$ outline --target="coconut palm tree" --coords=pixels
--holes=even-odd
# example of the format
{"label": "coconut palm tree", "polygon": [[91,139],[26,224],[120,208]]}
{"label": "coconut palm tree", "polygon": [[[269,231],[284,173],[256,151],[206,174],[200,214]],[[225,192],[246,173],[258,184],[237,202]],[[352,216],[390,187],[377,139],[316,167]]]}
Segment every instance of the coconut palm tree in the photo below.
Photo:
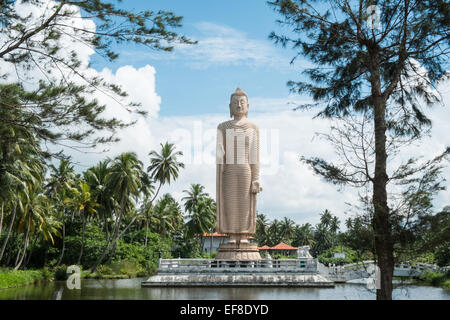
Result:
{"label": "coconut palm tree", "polygon": [[[182,152],[178,151],[175,152],[175,145],[166,142],[165,145],[161,144],[161,153],[158,153],[154,150],[149,153],[150,157],[150,165],[147,169],[148,175],[144,173],[141,176],[141,185],[142,183],[141,191],[144,195],[146,197],[153,193],[152,198],[148,201],[152,204],[158,195],[162,185],[166,183],[170,184],[170,182],[176,180],[178,177],[180,168],[184,168],[184,164],[178,161],[178,157],[182,156]],[[139,212],[122,231],[121,236],[132,225],[139,216]],[[153,192],[154,186],[149,184],[151,184],[150,180],[160,183],[157,190],[154,194]]]}
{"label": "coconut palm tree", "polygon": [[6,161],[1,164],[0,177],[0,197],[1,199],[11,211],[7,232],[4,241],[0,250],[0,261],[2,260],[7,244],[8,244],[13,227],[16,222],[17,210],[22,204],[22,200],[25,198],[29,190],[35,186],[40,184],[43,178],[43,167],[39,158],[33,155],[36,153],[33,146],[23,146],[22,148],[17,144],[12,153],[11,157],[15,157],[16,160],[10,162]]}
{"label": "coconut palm tree", "polygon": [[24,233],[23,240],[23,247],[18,253],[14,269],[16,270],[20,268],[25,259],[30,242],[30,239],[34,236],[36,240],[38,236],[42,236],[45,241],[50,241],[54,244],[53,234],[60,236],[58,229],[60,228],[60,222],[54,219],[54,207],[50,204],[50,200],[44,193],[40,184],[34,186],[30,186],[27,190],[21,193],[22,199],[20,203],[20,208],[21,214],[17,222],[16,233]]}
{"label": "coconut palm tree", "polygon": [[180,225],[182,221],[181,209],[179,205],[173,197],[169,194],[164,194],[161,199],[158,200],[153,209],[153,217],[154,225],[153,227],[154,231],[164,237],[167,236],[172,236]]}
{"label": "coconut palm tree", "polygon": [[324,226],[328,228],[331,225],[333,217],[331,213],[328,209],[325,209],[323,213],[320,216],[320,221]]}
{"label": "coconut palm tree", "polygon": [[[185,202],[184,206],[189,208],[188,213],[188,219],[186,226],[188,230],[188,235],[192,237],[199,236],[199,243],[201,249],[203,246],[203,234],[208,232],[215,227],[216,219],[216,204],[214,200],[207,195],[207,194],[201,197],[197,197],[198,191],[202,191],[202,188],[193,188],[194,184],[189,192],[190,196],[184,197]],[[184,192],[189,193],[185,190]],[[195,193],[194,190],[197,190]]]}
{"label": "coconut palm tree", "polygon": [[75,173],[73,167],[71,164],[70,160],[66,159],[61,159],[58,168],[52,164],[49,167],[51,171],[50,176],[47,180],[48,182],[45,187],[47,194],[51,195],[51,196],[55,197],[61,193],[63,189],[68,189],[68,186],[72,185],[75,179]]}
{"label": "coconut palm tree", "polygon": [[286,217],[284,217],[284,219],[280,222],[280,226],[279,226],[282,237],[283,240],[288,243],[291,243],[291,239],[293,235],[294,232],[295,222],[290,219]]}
{"label": "coconut palm tree", "polygon": [[95,198],[95,202],[99,204],[97,210],[99,218],[103,220],[103,229],[105,233],[105,237],[108,242],[109,238],[109,233],[110,221],[113,217],[112,215],[114,207],[113,195],[107,188],[107,175],[109,174],[110,170],[109,164],[111,163],[111,159],[107,159],[99,162],[95,165],[84,172],[84,179],[89,186],[93,197]]}
{"label": "coconut palm tree", "polygon": [[269,246],[273,246],[277,244],[282,241],[283,238],[281,232],[280,221],[276,219],[274,219],[268,228],[269,240]]}
{"label": "coconut palm tree", "polygon": [[325,224],[320,223],[316,226],[314,234],[315,238],[315,244],[313,248],[313,252],[317,255],[318,255],[324,251],[329,249],[332,245],[332,237],[331,233],[328,228]]}
{"label": "coconut palm tree", "polygon": [[147,170],[153,180],[159,183],[158,189],[154,195],[152,201],[156,198],[162,185],[166,183],[170,184],[174,180],[178,178],[180,168],[184,168],[184,164],[177,159],[184,154],[180,151],[175,151],[175,145],[167,142],[163,145],[161,142],[161,153],[157,153],[157,152],[153,150],[149,153],[150,159],[150,164]]}
{"label": "coconut palm tree", "polygon": [[329,228],[332,233],[336,234],[339,229],[340,221],[337,216],[333,216],[330,223],[330,227]]}
{"label": "coconut palm tree", "polygon": [[109,172],[106,177],[106,183],[108,191],[111,193],[117,202],[118,206],[118,214],[116,214],[114,226],[109,240],[102,254],[95,264],[91,268],[92,273],[103,260],[107,254],[110,254],[110,258],[114,255],[116,244],[120,235],[119,232],[122,220],[127,210],[131,210],[138,198],[141,187],[141,178],[143,170],[143,165],[141,161],[139,161],[136,154],[132,152],[127,152],[115,157],[111,164]]}
{"label": "coconut palm tree", "polygon": [[267,218],[265,214],[257,214],[256,229],[256,234],[255,234],[257,241],[260,246],[267,244],[269,240],[267,227],[268,229],[268,223]]}
{"label": "coconut palm tree", "polygon": [[60,265],[64,256],[65,250],[66,238],[65,240],[66,226],[65,222],[66,208],[64,202],[67,196],[67,192],[75,182],[75,173],[73,167],[68,159],[61,159],[58,167],[54,166],[53,164],[49,166],[51,171],[50,176],[47,181],[48,181],[45,187],[47,195],[53,199],[56,204],[58,213],[62,223],[62,247],[59,259],[58,258],[57,266]]}
{"label": "coconut palm tree", "polygon": [[314,230],[313,226],[309,223],[306,223],[300,226],[296,226],[294,233],[294,239],[292,243],[293,245],[298,246],[303,246],[307,245],[308,246],[313,247],[315,243],[314,236]]}
{"label": "coconut palm tree", "polygon": [[201,201],[206,197],[210,197],[208,193],[204,192],[204,186],[203,186],[199,184],[191,184],[191,186],[189,190],[184,190],[182,191],[188,195],[184,197],[183,196],[182,200],[184,203],[184,207],[186,212],[192,212],[192,211],[198,204]]}
{"label": "coconut palm tree", "polygon": [[71,188],[71,193],[70,197],[65,200],[68,206],[81,217],[82,223],[82,236],[79,256],[77,261],[77,265],[81,263],[81,259],[83,254],[85,238],[85,233],[87,221],[90,216],[97,214],[97,210],[96,209],[99,205],[95,200],[90,191],[89,185],[83,181],[79,181],[77,188]]}

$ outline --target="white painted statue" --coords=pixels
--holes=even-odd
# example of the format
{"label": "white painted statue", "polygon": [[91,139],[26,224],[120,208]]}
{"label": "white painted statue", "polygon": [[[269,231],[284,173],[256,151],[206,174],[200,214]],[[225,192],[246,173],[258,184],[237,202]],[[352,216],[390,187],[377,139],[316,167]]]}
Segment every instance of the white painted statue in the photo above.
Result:
{"label": "white painted statue", "polygon": [[216,178],[217,232],[229,234],[230,238],[229,243],[248,243],[248,235],[256,232],[256,205],[257,193],[262,191],[259,182],[259,129],[257,125],[247,120],[249,106],[247,94],[239,88],[231,95],[230,104],[230,115],[234,119],[219,124],[217,132],[217,146],[216,153],[217,173]]}

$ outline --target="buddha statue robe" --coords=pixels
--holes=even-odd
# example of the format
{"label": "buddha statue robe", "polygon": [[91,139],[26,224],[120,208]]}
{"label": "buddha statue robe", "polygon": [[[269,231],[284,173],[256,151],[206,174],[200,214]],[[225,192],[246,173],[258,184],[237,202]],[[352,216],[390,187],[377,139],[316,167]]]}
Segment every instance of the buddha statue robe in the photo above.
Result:
{"label": "buddha statue robe", "polygon": [[217,232],[228,234],[238,234],[243,235],[255,233],[256,229],[256,216],[257,192],[252,192],[252,187],[254,183],[258,183],[259,177],[259,129],[257,125],[245,119],[239,120],[232,120],[221,123],[217,128],[216,161],[217,170],[216,177]]}

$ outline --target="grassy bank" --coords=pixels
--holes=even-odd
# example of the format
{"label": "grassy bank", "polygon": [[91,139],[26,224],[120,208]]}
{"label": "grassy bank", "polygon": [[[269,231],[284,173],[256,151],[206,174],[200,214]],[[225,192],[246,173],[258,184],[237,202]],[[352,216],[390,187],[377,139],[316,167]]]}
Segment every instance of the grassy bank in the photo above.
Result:
{"label": "grassy bank", "polygon": [[[4,268],[0,270],[0,289],[13,288],[33,284],[42,281],[64,280],[68,279],[67,266],[60,266],[50,270],[46,268],[35,270],[16,270]],[[109,266],[100,265],[95,272],[91,272],[88,270],[83,270],[81,273],[81,278],[86,279],[125,279],[148,276],[155,273],[150,270],[144,270],[134,267],[134,265],[126,263],[116,263]]]}
{"label": "grassy bank", "polygon": [[45,281],[52,280],[53,276],[49,270],[45,268],[40,270],[20,270],[0,269],[0,289],[18,287],[31,284],[36,283],[40,281]]}

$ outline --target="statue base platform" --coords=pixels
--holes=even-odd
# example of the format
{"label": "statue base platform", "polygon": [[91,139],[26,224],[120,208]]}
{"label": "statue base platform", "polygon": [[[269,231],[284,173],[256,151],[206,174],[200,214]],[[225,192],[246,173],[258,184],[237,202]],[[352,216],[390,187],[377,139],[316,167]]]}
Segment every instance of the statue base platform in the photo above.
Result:
{"label": "statue base platform", "polygon": [[260,256],[257,244],[249,243],[227,243],[223,244],[220,244],[219,247],[216,258],[218,260],[261,260],[261,256]]}
{"label": "statue base platform", "polygon": [[334,282],[319,274],[317,259],[309,258],[286,259],[232,260],[203,259],[160,259],[157,275],[152,276],[141,283],[142,287],[258,287],[314,287],[323,288],[334,287]]}

